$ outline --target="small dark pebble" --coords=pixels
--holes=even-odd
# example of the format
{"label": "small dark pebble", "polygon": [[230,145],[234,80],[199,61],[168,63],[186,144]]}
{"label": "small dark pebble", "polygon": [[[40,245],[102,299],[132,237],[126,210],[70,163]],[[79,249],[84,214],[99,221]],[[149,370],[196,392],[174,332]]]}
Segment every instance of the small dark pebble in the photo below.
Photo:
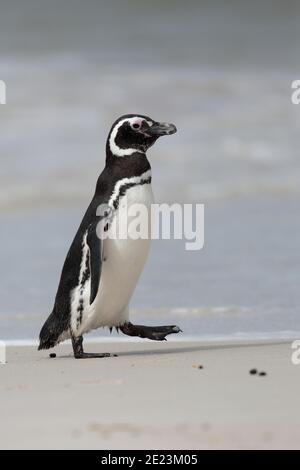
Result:
{"label": "small dark pebble", "polygon": [[252,375],[258,374],[257,373],[257,369],[252,369],[248,372]]}
{"label": "small dark pebble", "polygon": [[263,371],[259,373],[259,376],[266,376],[267,375],[265,371],[264,373]]}
{"label": "small dark pebble", "polygon": [[50,353],[49,356],[51,358],[56,358],[56,354],[54,353]]}

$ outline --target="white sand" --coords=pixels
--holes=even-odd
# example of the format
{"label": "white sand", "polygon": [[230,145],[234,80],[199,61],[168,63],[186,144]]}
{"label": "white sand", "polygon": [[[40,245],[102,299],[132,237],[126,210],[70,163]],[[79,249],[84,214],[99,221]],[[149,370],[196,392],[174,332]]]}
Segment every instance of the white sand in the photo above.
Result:
{"label": "white sand", "polygon": [[[8,347],[8,363],[0,366],[0,448],[71,448],[122,449],[155,448],[159,449],[272,448],[300,448],[300,366],[291,365],[291,344],[241,345],[213,345],[179,342],[158,343],[142,341],[140,342],[90,344],[85,348],[90,351],[106,351],[118,353],[118,357],[103,359],[75,360],[69,355],[71,351],[68,345],[57,348],[57,359],[50,359],[47,352],[38,352],[32,347]],[[266,377],[248,375],[252,367],[268,372]]]}

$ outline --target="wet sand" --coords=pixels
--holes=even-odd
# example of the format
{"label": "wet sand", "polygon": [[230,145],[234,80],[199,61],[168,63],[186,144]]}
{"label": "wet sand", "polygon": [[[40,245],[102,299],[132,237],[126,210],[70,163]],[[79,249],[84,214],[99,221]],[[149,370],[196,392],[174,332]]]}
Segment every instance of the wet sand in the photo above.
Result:
{"label": "wet sand", "polygon": [[[291,363],[291,343],[271,344],[210,344],[198,342],[171,341],[167,343],[135,342],[116,342],[86,344],[86,350],[118,353],[118,358],[79,360],[72,359],[70,345],[64,345],[55,349],[57,357],[51,360],[47,351],[39,352],[32,346],[8,347],[6,365],[0,365],[0,447],[6,449],[66,448],[71,449],[214,449],[231,448],[235,449],[300,448],[300,418],[299,407],[300,367]],[[259,372],[267,372],[265,376],[248,373],[253,367]]]}

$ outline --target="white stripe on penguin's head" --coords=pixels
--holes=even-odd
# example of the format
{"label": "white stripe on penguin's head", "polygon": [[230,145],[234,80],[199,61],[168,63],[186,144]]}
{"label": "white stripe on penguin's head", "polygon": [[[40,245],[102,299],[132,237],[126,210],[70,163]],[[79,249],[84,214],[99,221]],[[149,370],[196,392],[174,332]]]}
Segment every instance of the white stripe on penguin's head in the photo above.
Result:
{"label": "white stripe on penguin's head", "polygon": [[135,153],[144,153],[143,151],[137,148],[123,148],[119,147],[116,143],[116,138],[119,130],[122,125],[127,122],[131,127],[136,126],[141,126],[143,122],[147,122],[148,125],[151,126],[153,125],[153,121],[147,120],[140,116],[134,116],[136,117],[126,118],[122,119],[115,125],[110,134],[109,141],[109,146],[110,150],[114,156],[120,157],[129,156]]}

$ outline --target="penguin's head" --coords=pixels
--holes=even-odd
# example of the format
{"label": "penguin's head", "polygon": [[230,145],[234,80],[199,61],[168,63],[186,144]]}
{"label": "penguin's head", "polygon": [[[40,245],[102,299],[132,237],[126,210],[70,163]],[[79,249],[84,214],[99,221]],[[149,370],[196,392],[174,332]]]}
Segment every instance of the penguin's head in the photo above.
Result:
{"label": "penguin's head", "polygon": [[107,141],[107,153],[111,154],[116,157],[121,157],[133,155],[139,153],[144,154],[156,141],[161,136],[174,134],[177,130],[174,124],[171,124],[163,122],[158,122],[146,116],[142,115],[128,114],[121,117],[115,121],[109,133]]}

